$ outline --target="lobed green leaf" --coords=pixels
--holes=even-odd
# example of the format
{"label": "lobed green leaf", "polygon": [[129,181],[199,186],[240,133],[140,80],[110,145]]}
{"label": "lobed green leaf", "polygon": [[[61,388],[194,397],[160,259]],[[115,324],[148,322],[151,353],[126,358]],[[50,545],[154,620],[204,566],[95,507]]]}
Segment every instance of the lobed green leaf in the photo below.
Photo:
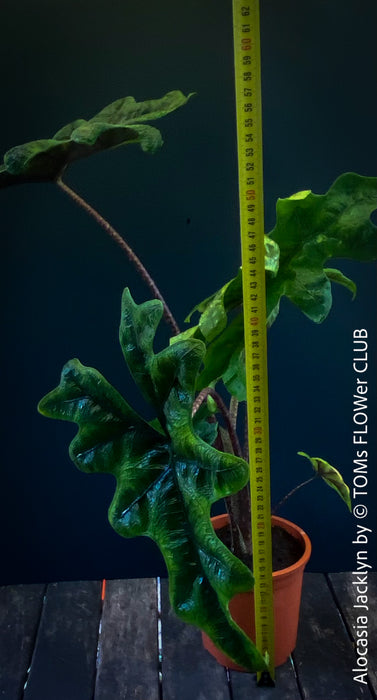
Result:
{"label": "lobed green leaf", "polygon": [[[376,228],[370,220],[370,214],[377,206],[377,179],[348,173],[339,177],[325,195],[315,195],[309,190],[297,193],[285,199],[278,199],[276,226],[265,240],[266,297],[267,327],[271,326],[279,312],[281,297],[286,296],[312,320],[318,323],[326,319],[332,304],[331,283],[337,283],[349,289],[354,297],[357,286],[338,269],[324,267],[325,262],[334,256],[367,261],[377,258]],[[240,401],[246,398],[246,379],[243,348],[243,312],[234,318],[229,313],[242,306],[242,274],[241,269],[237,276],[224,285],[220,290],[203,301],[194,308],[186,320],[190,321],[192,315],[196,310],[201,314],[197,325],[186,331],[184,335],[203,339],[208,345],[203,369],[198,380],[198,387],[202,388],[222,378],[228,390]]]}
{"label": "lobed green leaf", "polygon": [[116,480],[115,494],[109,509],[109,520],[114,529],[124,537],[149,536],[157,543],[164,557],[169,575],[171,603],[178,616],[206,631],[220,649],[242,666],[251,670],[265,669],[265,661],[253,644],[233,620],[229,611],[229,602],[236,593],[253,589],[253,577],[248,568],[237,559],[217,537],[210,520],[211,506],[214,502],[239,490],[247,483],[249,472],[247,463],[238,457],[218,451],[209,444],[215,437],[214,431],[205,428],[204,423],[213,408],[208,404],[192,419],[197,377],[205,351],[204,343],[195,339],[180,340],[155,355],[153,351],[153,341],[162,313],[162,304],[158,300],[136,305],[127,289],[123,293],[120,338],[123,353],[133,377],[147,399],[156,408],[157,418],[150,423],[145,422],[95,369],[85,367],[77,360],[69,361],[63,370],[59,386],[42,399],[39,405],[40,412],[47,416],[75,422],[80,429],[70,445],[70,456],[78,468],[87,472],[103,472],[112,474]]}
{"label": "lobed green leaf", "polygon": [[[227,282],[220,290],[195,306],[184,321],[190,322],[192,315],[197,311],[201,314],[198,326],[195,328],[201,333],[195,337],[202,337],[206,342],[210,342],[226,328],[228,316],[230,311],[242,305],[242,268],[240,268],[236,277]],[[265,270],[273,276],[276,276],[279,266],[279,247],[274,241],[265,236],[264,240],[265,248]]]}
{"label": "lobed green leaf", "polygon": [[[314,322],[320,323],[328,316],[332,303],[330,278],[323,266],[329,258],[348,258],[361,261],[375,260],[377,256],[376,227],[370,221],[370,215],[377,206],[377,178],[365,177],[352,173],[346,173],[338,178],[325,195],[316,195],[309,191],[298,193],[287,198],[278,200],[276,225],[269,235],[280,247],[280,263],[278,272],[275,278],[269,280],[267,292],[267,315],[271,313],[284,294]],[[336,282],[347,279],[337,270]]]}
{"label": "lobed green leaf", "polygon": [[164,116],[187,103],[193,93],[186,97],[179,91],[172,91],[161,98],[137,103],[133,97],[122,98],[110,104],[89,120],[77,119],[71,123],[62,127],[51,139],[43,139],[30,142],[14,147],[5,153],[3,163],[0,167],[0,187],[29,182],[54,181],[58,179],[70,163],[98,152],[130,143],[139,143],[144,151],[154,153],[163,143],[159,130],[144,123]]}

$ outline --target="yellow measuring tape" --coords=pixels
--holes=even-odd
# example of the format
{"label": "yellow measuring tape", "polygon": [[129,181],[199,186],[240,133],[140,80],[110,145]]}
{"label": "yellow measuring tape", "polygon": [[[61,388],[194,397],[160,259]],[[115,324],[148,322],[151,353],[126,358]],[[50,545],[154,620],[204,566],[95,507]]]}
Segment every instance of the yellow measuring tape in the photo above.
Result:
{"label": "yellow measuring tape", "polygon": [[271,535],[270,476],[269,441],[267,357],[264,238],[262,127],[259,0],[233,0],[233,20],[239,182],[239,189],[245,334],[245,346],[251,501],[251,521],[252,525],[256,644],[259,651],[268,658],[269,674],[259,673],[257,677],[259,685],[271,684],[274,677],[274,636]]}

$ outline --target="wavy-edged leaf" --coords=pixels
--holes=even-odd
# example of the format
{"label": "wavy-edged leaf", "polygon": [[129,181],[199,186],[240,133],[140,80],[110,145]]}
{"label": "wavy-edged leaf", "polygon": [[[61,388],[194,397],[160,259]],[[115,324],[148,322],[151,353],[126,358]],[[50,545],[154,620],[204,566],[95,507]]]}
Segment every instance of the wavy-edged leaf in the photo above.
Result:
{"label": "wavy-edged leaf", "polygon": [[186,98],[180,90],[171,91],[161,98],[138,102],[132,97],[121,98],[113,102],[104,108],[91,119],[91,122],[97,122],[114,124],[123,123],[131,124],[154,120],[165,116],[174,111],[185,104],[196,93],[190,93]]}
{"label": "wavy-edged leaf", "polygon": [[223,331],[227,324],[227,316],[228,312],[242,303],[242,272],[240,268],[236,277],[227,282],[222,288],[212,295],[195,306],[185,320],[188,323],[195,311],[199,311],[201,316],[197,327],[203,337],[207,342],[211,342],[217,335]]}
{"label": "wavy-edged leaf", "polygon": [[77,467],[83,471],[112,473],[116,479],[115,495],[109,509],[109,520],[116,531],[126,537],[142,535],[151,537],[158,545],[164,557],[168,571],[172,606],[180,618],[205,630],[219,648],[241,665],[252,670],[265,668],[265,662],[253,644],[231,618],[228,607],[230,599],[238,592],[250,590],[253,585],[252,573],[226,547],[215,534],[210,519],[211,505],[216,501],[242,488],[248,479],[248,465],[243,459],[218,451],[200,437],[202,430],[192,417],[196,380],[205,350],[204,344],[196,339],[181,340],[158,353],[153,353],[153,339],[164,308],[159,300],[136,305],[126,289],[123,294],[120,336],[123,352],[135,380],[157,411],[158,419],[150,424],[144,421],[97,371],[73,360],[64,367],[59,386],[41,400],[38,410],[45,415],[78,423],[79,430],[70,447],[70,455]]}
{"label": "wavy-edged leaf", "polygon": [[217,381],[227,371],[229,364],[234,352],[243,344],[244,334],[243,315],[239,314],[217,338],[208,346],[204,361],[204,368],[201,372],[198,379],[197,385],[198,391]]}
{"label": "wavy-edged leaf", "polygon": [[189,328],[175,336],[172,336],[169,340],[169,344],[173,344],[179,341],[190,338],[194,339],[198,339],[203,341],[205,340],[199,328],[199,325],[197,325]]}
{"label": "wavy-edged leaf", "polygon": [[189,313],[185,320],[186,322],[190,322],[193,314],[197,311],[202,314],[210,307],[212,303],[221,298],[223,304],[224,310],[228,311],[232,308],[234,308],[242,302],[242,278],[241,267],[236,276],[224,285],[216,292],[196,305]]}
{"label": "wavy-edged leaf", "polygon": [[326,318],[330,310],[332,302],[330,281],[323,267],[325,261],[331,258],[349,258],[361,261],[375,260],[377,256],[376,227],[371,222],[370,215],[377,206],[377,179],[352,173],[346,173],[338,178],[325,195],[316,195],[309,191],[298,193],[287,198],[278,200],[276,209],[277,215],[276,226],[270,233],[270,237],[278,243],[280,250],[280,265],[276,277],[268,280],[267,307],[268,314],[275,308],[281,296],[285,295],[295,304],[312,320],[319,323]]}
{"label": "wavy-edged leaf", "polygon": [[[227,324],[227,314],[232,310],[242,305],[243,298],[242,287],[242,269],[240,268],[236,277],[227,282],[221,289],[195,306],[184,321],[190,322],[192,315],[197,311],[201,314],[198,326],[197,326],[206,342],[210,342],[223,331]],[[267,236],[264,237],[265,251],[265,268],[266,272],[276,275],[279,267],[279,257],[280,253],[278,244]]]}
{"label": "wavy-edged leaf", "polygon": [[[331,282],[341,284],[355,294],[357,286],[338,270],[324,267],[325,261],[332,257],[348,257],[365,261],[377,258],[376,228],[369,219],[370,215],[377,205],[377,179],[348,173],[339,177],[325,195],[315,195],[309,190],[297,193],[285,199],[277,200],[277,225],[265,240],[266,287],[266,300],[267,328],[271,326],[278,316],[281,297],[285,295],[315,322],[322,322],[328,314],[332,303]],[[242,314],[229,324],[229,311],[242,305],[242,279],[240,270],[237,276],[195,307],[186,320],[196,311],[201,314],[198,325],[189,329],[191,336],[200,338],[209,343],[205,360],[205,367],[199,378],[200,388],[221,378],[230,392],[240,400],[246,397],[245,376],[242,348],[243,336],[241,331],[243,327]]]}
{"label": "wavy-edged leaf", "polygon": [[218,424],[214,414],[217,412],[217,406],[213,399],[209,396],[200,406],[193,416],[193,427],[194,431],[202,440],[211,445],[214,443],[218,433]]}
{"label": "wavy-edged leaf", "polygon": [[[128,287],[123,292],[122,300],[121,319],[119,331],[119,340],[125,360],[133,376],[135,382],[143,394],[144,398],[158,409],[163,403],[158,395],[151,371],[151,363],[154,358],[153,345],[157,328],[161,320],[161,302],[157,299],[146,302],[142,305],[137,305],[133,300]],[[159,420],[163,414],[162,407],[158,415]]]}
{"label": "wavy-edged leaf", "polygon": [[311,457],[304,452],[298,452],[299,455],[308,459],[311,463],[314,470],[329,486],[336,490],[351,512],[351,507],[350,490],[344,481],[342,476],[338,470],[332,466],[326,461],[321,458],[315,457]]}
{"label": "wavy-edged leaf", "polygon": [[247,401],[246,388],[246,377],[245,354],[244,343],[243,343],[236,347],[229,360],[227,368],[222,375],[222,379],[226,388],[232,396],[234,396],[239,401]]}
{"label": "wavy-edged leaf", "polygon": [[186,97],[179,91],[172,91],[161,98],[137,103],[133,97],[122,98],[110,104],[89,120],[78,119],[60,129],[52,138],[33,141],[15,147],[6,152],[3,163],[0,167],[0,187],[36,181],[55,181],[68,165],[74,161],[104,150],[131,143],[139,143],[144,151],[154,153],[163,143],[159,129],[143,123],[162,117],[187,103],[193,93]]}

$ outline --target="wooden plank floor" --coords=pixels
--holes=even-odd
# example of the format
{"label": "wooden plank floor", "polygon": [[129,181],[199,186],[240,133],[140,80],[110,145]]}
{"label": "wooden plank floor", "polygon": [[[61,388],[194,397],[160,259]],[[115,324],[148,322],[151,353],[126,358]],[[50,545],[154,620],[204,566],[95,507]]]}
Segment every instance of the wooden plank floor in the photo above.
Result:
{"label": "wooden plank floor", "polygon": [[377,631],[376,626],[377,574],[368,574],[369,632],[368,683],[358,683],[353,678],[356,665],[355,640],[355,587],[352,574],[305,574],[298,644],[292,658],[276,671],[276,688],[257,689],[254,674],[230,672],[218,665],[202,647],[199,631],[178,621],[170,609],[166,580],[144,579],[107,581],[104,602],[101,598],[102,582],[70,582],[8,586],[0,587],[0,700],[243,700],[249,697],[270,700],[377,700]]}

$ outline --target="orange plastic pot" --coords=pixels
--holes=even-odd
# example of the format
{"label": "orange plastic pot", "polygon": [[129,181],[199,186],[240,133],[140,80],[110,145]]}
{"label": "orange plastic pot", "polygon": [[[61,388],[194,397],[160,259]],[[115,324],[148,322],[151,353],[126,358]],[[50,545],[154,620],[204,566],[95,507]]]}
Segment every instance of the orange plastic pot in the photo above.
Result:
{"label": "orange plastic pot", "polygon": [[[310,557],[311,551],[311,543],[309,538],[303,530],[293,523],[280,517],[272,516],[272,525],[278,525],[302,543],[303,553],[299,560],[291,566],[273,573],[274,620],[275,636],[275,665],[279,666],[286,662],[296,645],[303,575],[304,569]],[[229,608],[232,616],[235,621],[254,642],[255,640],[254,597],[253,592],[249,592],[236,595],[230,602]],[[244,671],[244,669],[236,664],[217,648],[205,633],[202,633],[203,645],[220,664],[234,670]],[[225,527],[229,521],[228,514],[212,517],[212,523],[215,530]]]}

